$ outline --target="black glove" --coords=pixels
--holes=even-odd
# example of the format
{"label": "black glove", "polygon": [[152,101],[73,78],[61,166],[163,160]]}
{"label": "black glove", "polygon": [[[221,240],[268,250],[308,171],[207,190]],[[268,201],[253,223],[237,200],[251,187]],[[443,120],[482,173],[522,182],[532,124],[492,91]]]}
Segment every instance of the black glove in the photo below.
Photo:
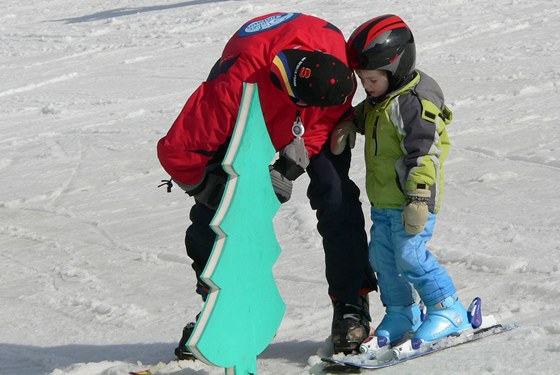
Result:
{"label": "black glove", "polygon": [[228,178],[228,174],[222,168],[221,164],[217,163],[215,164],[211,164],[206,167],[205,174],[201,182],[197,184],[189,185],[177,183],[186,193],[195,198],[195,200],[205,205],[209,208],[215,210],[217,209],[223,195]]}
{"label": "black glove", "polygon": [[275,168],[276,162],[274,165],[270,165],[269,168],[270,176],[273,188],[276,195],[280,203],[284,203],[288,201],[291,197],[293,182],[277,170]]}
{"label": "black glove", "polygon": [[309,165],[309,160],[308,153],[302,138],[297,137],[280,151],[278,160],[274,164],[274,169],[288,179],[293,181],[305,172],[305,168]]}

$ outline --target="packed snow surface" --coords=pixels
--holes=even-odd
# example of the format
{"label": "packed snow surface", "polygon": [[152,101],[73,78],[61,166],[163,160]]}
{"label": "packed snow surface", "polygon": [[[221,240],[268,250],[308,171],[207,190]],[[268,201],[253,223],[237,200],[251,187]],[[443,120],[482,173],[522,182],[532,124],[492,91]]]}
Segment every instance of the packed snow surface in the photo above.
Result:
{"label": "packed snow surface", "polygon": [[[555,0],[480,0],[412,1],[288,0],[269,5],[262,1],[162,0],[71,1],[67,0],[3,0],[0,23],[0,373],[10,375],[120,375],[171,360],[183,326],[199,312],[202,304],[194,292],[194,277],[182,243],[192,201],[177,188],[170,195],[156,185],[168,177],[158,163],[155,150],[157,140],[164,136],[190,94],[204,80],[231,34],[248,19],[274,11],[303,12],[325,18],[339,27],[347,37],[361,22],[386,12],[401,15],[413,29],[417,45],[417,67],[439,80],[456,120],[448,129],[454,143],[446,165],[446,196],[430,248],[452,275],[464,303],[480,295],[484,311],[502,322],[516,322],[521,326],[514,331],[383,370],[387,374],[557,374],[560,357],[560,7]],[[293,199],[281,207],[274,221],[283,251],[273,271],[288,310],[274,340],[257,359],[260,374],[319,374],[321,355],[327,353],[332,313],[325,280],[322,245],[305,192],[309,178],[304,175],[296,183]],[[224,373],[223,369],[196,362],[163,363],[154,373],[183,375]],[[363,139],[357,138],[351,173],[361,190],[368,231],[369,209],[364,190]],[[370,295],[374,326],[384,314],[377,294]],[[353,102],[364,99],[361,87]]]}

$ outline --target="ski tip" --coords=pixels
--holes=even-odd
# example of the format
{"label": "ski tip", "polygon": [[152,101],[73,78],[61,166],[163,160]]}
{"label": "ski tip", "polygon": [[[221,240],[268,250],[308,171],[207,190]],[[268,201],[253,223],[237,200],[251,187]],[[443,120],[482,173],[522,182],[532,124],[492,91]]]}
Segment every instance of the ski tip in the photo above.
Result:
{"label": "ski tip", "polygon": [[515,322],[508,322],[510,323],[499,324],[501,325],[503,330],[505,331],[509,331],[515,329],[519,327],[519,324]]}

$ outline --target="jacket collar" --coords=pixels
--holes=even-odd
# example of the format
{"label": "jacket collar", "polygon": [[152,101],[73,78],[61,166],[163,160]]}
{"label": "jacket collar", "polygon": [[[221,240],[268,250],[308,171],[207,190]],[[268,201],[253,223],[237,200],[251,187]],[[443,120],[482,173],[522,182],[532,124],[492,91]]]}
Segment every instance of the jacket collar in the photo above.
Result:
{"label": "jacket collar", "polygon": [[415,87],[419,83],[420,79],[420,71],[415,71],[411,79],[405,84],[399,88],[393,91],[388,93],[384,96],[376,100],[373,98],[369,98],[368,100],[371,105],[377,105],[381,103],[387,102],[406,91],[408,91]]}

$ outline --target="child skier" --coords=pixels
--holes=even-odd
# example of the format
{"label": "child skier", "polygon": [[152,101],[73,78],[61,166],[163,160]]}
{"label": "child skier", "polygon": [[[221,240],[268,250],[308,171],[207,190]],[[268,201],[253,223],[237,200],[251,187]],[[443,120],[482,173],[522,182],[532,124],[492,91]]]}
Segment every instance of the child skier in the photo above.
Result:
{"label": "child skier", "polygon": [[[349,63],[359,77],[368,97],[355,108],[354,122],[342,122],[335,129],[331,137],[331,151],[336,154],[342,152],[348,143],[352,148],[356,130],[365,136],[366,180],[367,194],[372,206],[371,211],[372,223],[369,249],[371,264],[377,274],[382,301],[386,309],[386,314],[374,333],[379,342],[396,342],[409,332],[413,332],[417,343],[432,342],[470,327],[467,312],[457,297],[455,287],[448,273],[425,246],[432,236],[443,191],[443,164],[450,147],[446,126],[452,120],[452,113],[445,105],[442,91],[436,82],[426,74],[415,69],[415,45],[413,36],[407,24],[397,15],[384,15],[368,21],[354,31],[347,44]],[[422,322],[420,308],[416,302],[414,288],[427,308],[426,318]]]}

